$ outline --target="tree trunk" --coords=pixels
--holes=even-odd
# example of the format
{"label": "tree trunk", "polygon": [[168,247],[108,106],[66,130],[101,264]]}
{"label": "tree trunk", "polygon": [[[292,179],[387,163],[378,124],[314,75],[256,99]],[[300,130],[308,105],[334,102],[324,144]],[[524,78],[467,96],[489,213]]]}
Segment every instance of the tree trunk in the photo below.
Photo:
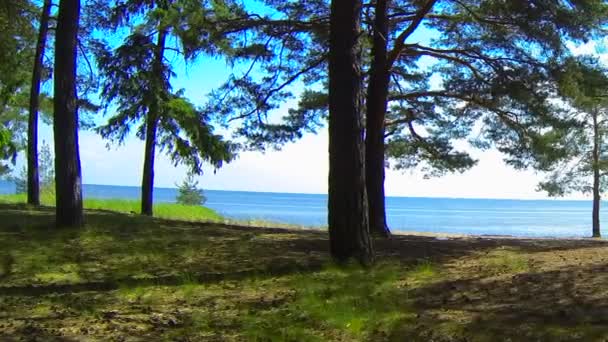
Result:
{"label": "tree trunk", "polygon": [[594,140],[593,151],[593,199],[592,222],[592,229],[593,237],[597,238],[601,237],[600,228],[600,203],[601,199],[600,194],[600,171],[599,167],[600,147],[600,139],[598,119],[598,112],[594,110],[593,117]]}
{"label": "tree trunk", "polygon": [[54,78],[54,120],[53,124],[54,132],[56,195],[56,222],[59,227],[74,227],[81,226],[83,222],[81,183],[81,167],[79,155],[78,134],[78,115],[76,85],[77,36],[80,10],[80,0],[61,0],[60,4],[56,30],[55,47]]}
{"label": "tree trunk", "polygon": [[45,0],[43,6],[41,16],[33,70],[29,104],[28,132],[27,169],[27,200],[28,204],[36,205],[40,205],[40,194],[38,154],[38,116],[41,76],[48,29],[48,25],[50,14],[51,0]]}
{"label": "tree trunk", "polygon": [[160,29],[158,35],[153,68],[154,75],[159,77],[155,82],[152,88],[153,94],[151,95],[149,111],[146,121],[146,138],[142,182],[141,205],[141,215],[153,216],[153,199],[154,177],[154,168],[156,144],[156,137],[159,118],[159,104],[158,100],[159,92],[162,91],[162,83],[163,72],[162,68],[166,37],[166,29]]}
{"label": "tree trunk", "polygon": [[367,90],[367,102],[366,131],[365,142],[366,182],[369,210],[370,233],[385,237],[390,237],[390,231],[387,224],[386,217],[384,184],[385,178],[385,149],[384,140],[389,82],[390,76],[387,49],[388,23],[387,12],[388,0],[377,0],[375,10],[374,29],[369,83]]}
{"label": "tree trunk", "polygon": [[360,30],[361,0],[332,0],[331,5],[330,28],[329,79],[329,161],[328,218],[331,256],[338,262],[344,262],[351,258],[355,258],[361,263],[367,265],[372,264],[374,256],[372,243],[369,234],[369,228],[365,182],[365,173],[362,126],[362,81],[360,65],[361,55],[359,42]]}

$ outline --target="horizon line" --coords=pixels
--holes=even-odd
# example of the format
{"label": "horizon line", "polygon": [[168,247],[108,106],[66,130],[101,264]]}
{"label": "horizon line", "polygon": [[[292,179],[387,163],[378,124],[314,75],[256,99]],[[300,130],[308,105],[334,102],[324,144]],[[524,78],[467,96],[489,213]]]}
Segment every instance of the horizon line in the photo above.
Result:
{"label": "horizon line", "polygon": [[[560,197],[530,198],[507,198],[485,197],[461,197],[439,196],[418,196],[396,195],[389,195],[385,198],[410,198],[433,199],[465,200],[497,200],[520,201],[573,201],[584,202],[591,201],[591,199],[572,199]],[[327,193],[314,193],[286,191],[269,191],[249,190],[219,189],[203,188],[203,191],[213,191],[236,192],[244,192],[268,194],[282,194],[305,195],[318,195],[327,196]],[[83,185],[104,186],[138,188],[142,187],[139,185],[127,185],[103,184],[83,183]],[[173,190],[178,188],[176,187],[158,186],[154,186],[154,189],[168,189]]]}

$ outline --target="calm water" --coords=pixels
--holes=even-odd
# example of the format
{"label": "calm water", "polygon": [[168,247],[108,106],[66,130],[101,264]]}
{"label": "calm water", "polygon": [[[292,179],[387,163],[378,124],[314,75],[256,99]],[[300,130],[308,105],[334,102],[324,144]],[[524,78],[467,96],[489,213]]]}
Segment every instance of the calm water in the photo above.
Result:
{"label": "calm water", "polygon": [[[581,237],[590,235],[591,228],[591,201],[528,200],[460,199],[389,197],[387,201],[387,208],[389,225],[394,230],[402,230],[428,232],[504,235],[546,237]],[[224,191],[206,190],[205,194],[208,199],[206,206],[214,209],[226,217],[238,219],[259,219],[310,226],[326,226],[326,195]],[[84,185],[84,197],[139,199],[139,187],[96,185]],[[175,202],[176,189],[156,188],[154,195],[156,202]],[[0,193],[14,193],[14,186],[6,182],[0,182]],[[607,222],[607,215],[602,215],[602,221]]]}

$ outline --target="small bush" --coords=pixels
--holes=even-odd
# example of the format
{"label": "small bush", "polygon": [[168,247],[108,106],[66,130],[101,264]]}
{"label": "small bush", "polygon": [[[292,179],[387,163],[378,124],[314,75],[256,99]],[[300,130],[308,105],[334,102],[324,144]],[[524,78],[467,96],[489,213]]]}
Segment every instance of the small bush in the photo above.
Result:
{"label": "small bush", "polygon": [[198,188],[198,181],[195,180],[193,174],[189,174],[184,180],[181,185],[178,185],[178,194],[176,198],[177,203],[187,205],[202,205],[206,202],[206,198],[203,193],[203,190]]}

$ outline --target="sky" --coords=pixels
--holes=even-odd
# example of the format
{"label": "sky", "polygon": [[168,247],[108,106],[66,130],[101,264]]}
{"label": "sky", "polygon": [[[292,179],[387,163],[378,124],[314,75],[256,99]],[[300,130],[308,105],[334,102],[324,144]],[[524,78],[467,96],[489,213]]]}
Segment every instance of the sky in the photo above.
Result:
{"label": "sky", "polygon": [[[241,152],[236,160],[218,170],[208,166],[204,168],[204,174],[198,177],[199,184],[203,189],[303,193],[326,193],[328,173],[328,138],[326,129],[322,129],[318,134],[307,134],[299,141],[285,145],[280,151],[254,152]],[[546,194],[535,190],[542,176],[530,170],[522,171],[515,170],[505,164],[500,153],[496,149],[482,152],[466,147],[479,162],[475,167],[462,173],[451,174],[438,178],[425,179],[421,173],[414,171],[401,171],[387,170],[385,189],[388,196],[472,198],[546,199]],[[93,131],[80,131],[80,150],[84,184],[95,184],[140,186],[144,146],[143,142],[133,136],[127,139],[123,145],[110,145]],[[172,82],[174,89],[185,88],[185,94],[194,104],[203,104],[207,93],[221,84],[229,72],[223,61],[216,58],[202,58],[190,66],[177,57],[172,64],[177,75]],[[173,165],[161,151],[157,155],[155,173],[155,187],[175,187],[186,175],[186,168]],[[594,53],[599,49],[591,42],[581,46],[572,47],[573,53]],[[40,139],[52,143],[52,127],[42,124],[40,131]],[[589,198],[581,194],[571,194],[564,199],[584,199]],[[277,111],[280,116],[289,108],[288,104]],[[20,155],[18,165],[23,165],[24,156]]]}

